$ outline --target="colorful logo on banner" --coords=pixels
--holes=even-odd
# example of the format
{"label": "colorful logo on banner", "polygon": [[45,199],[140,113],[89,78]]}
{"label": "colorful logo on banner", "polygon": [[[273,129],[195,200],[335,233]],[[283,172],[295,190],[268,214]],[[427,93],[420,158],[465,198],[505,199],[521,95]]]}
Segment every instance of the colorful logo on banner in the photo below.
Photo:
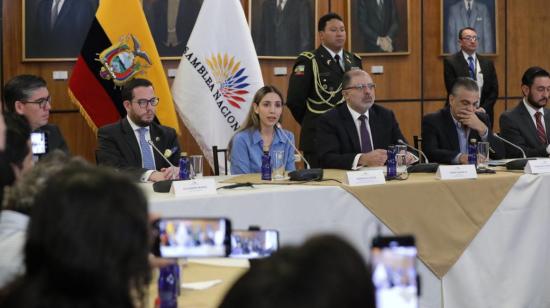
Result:
{"label": "colorful logo on banner", "polygon": [[236,61],[234,56],[229,57],[227,53],[222,56],[219,52],[217,55],[213,55],[209,58],[205,59],[215,79],[220,86],[219,90],[230,105],[240,109],[242,103],[246,102],[244,96],[250,92],[246,89],[251,85],[245,81],[247,81],[249,75],[245,75],[245,68],[241,66],[241,61]]}
{"label": "colorful logo on banner", "polygon": [[101,62],[102,67],[99,73],[102,78],[108,80],[112,79],[116,86],[121,86],[131,79],[135,77],[135,75],[143,71],[151,65],[151,61],[147,53],[141,50],[139,40],[132,34],[122,35],[119,41],[101,52],[97,61]]}

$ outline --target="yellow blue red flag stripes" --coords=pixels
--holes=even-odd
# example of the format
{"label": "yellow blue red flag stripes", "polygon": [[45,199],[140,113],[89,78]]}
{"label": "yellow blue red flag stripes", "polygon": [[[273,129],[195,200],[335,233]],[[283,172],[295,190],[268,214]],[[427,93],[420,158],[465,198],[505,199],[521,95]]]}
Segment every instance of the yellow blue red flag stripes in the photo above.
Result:
{"label": "yellow blue red flag stripes", "polygon": [[94,131],[99,127],[116,121],[126,115],[120,95],[120,87],[128,78],[137,77],[148,79],[153,83],[156,95],[161,99],[157,109],[157,119],[161,124],[175,128],[179,133],[179,128],[172,98],[167,80],[153,39],[139,0],[102,0],[100,4],[70,78],[69,83],[69,96],[78,107]]}

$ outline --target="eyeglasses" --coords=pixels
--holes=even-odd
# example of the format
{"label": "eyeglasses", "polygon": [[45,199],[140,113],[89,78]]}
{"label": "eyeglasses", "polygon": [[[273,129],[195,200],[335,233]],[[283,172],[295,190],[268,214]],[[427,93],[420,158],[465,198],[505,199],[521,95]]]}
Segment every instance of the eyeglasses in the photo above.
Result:
{"label": "eyeglasses", "polygon": [[467,35],[469,36],[465,36],[460,39],[465,40],[466,40],[474,42],[477,41],[478,41],[481,39],[477,36],[471,36]]}
{"label": "eyeglasses", "polygon": [[51,104],[51,96],[48,96],[44,98],[40,98],[35,101],[21,101],[21,103],[26,104],[37,104],[40,108],[44,109],[45,108],[47,104]]}
{"label": "eyeglasses", "polygon": [[363,90],[366,88],[369,88],[367,89],[372,90],[376,88],[376,85],[374,83],[370,83],[368,84],[360,84],[352,86],[350,86],[346,88],[344,88],[344,90],[348,90],[352,89]]}
{"label": "eyeglasses", "polygon": [[135,102],[142,108],[146,108],[147,104],[151,104],[149,105],[154,106],[158,105],[158,104],[160,100],[158,97],[154,97],[150,99],[139,99]]}

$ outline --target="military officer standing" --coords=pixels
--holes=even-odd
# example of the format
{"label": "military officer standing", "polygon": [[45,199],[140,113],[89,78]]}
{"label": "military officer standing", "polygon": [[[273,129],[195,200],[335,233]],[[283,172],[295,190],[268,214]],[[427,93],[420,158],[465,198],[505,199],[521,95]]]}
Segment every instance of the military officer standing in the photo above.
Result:
{"label": "military officer standing", "polygon": [[319,159],[316,153],[315,147],[316,125],[317,117],[344,101],[341,92],[341,84],[344,73],[349,70],[362,68],[360,57],[343,50],[346,38],[345,26],[341,17],[333,12],[321,17],[318,23],[318,31],[322,46],[313,51],[302,52],[297,59],[289,82],[287,105],[296,121],[301,124],[300,147],[312,167],[319,167]]}

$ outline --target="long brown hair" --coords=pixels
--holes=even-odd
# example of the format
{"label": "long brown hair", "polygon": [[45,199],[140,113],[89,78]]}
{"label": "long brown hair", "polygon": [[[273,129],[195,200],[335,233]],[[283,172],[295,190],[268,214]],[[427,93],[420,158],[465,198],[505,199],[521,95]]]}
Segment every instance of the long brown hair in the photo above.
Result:
{"label": "long brown hair", "polygon": [[[284,103],[283,97],[280,91],[275,87],[271,85],[266,85],[259,89],[258,89],[253,98],[253,100],[248,114],[246,120],[242,126],[237,130],[235,134],[231,139],[228,145],[228,152],[231,152],[232,145],[234,136],[242,131],[247,130],[252,128],[256,129],[260,129],[260,121],[259,116],[254,110],[254,104],[258,107],[261,101],[267,94],[272,93],[276,94],[280,97],[283,107]],[[282,122],[282,112],[278,122]]]}

